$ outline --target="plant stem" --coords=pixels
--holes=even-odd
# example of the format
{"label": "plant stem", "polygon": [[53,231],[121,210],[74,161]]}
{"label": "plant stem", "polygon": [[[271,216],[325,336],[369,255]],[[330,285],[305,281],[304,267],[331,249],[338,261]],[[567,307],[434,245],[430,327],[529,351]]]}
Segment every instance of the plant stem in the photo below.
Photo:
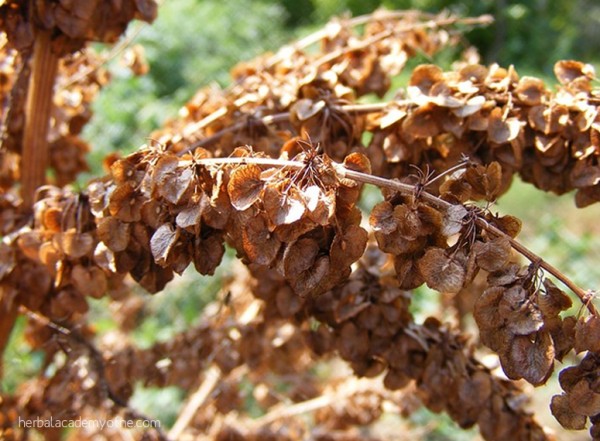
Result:
{"label": "plant stem", "polygon": [[[205,373],[203,380],[196,390],[190,397],[168,434],[169,438],[175,440],[180,439],[182,434],[192,421],[194,417],[202,406],[206,404],[209,399],[211,394],[218,384],[223,378],[222,372],[216,364],[212,364]],[[239,325],[246,325],[256,318],[260,311],[261,305],[258,300],[254,300],[246,309],[240,317],[238,321]],[[238,374],[245,370],[244,366],[240,366],[233,370],[238,372]]]}
{"label": "plant stem", "polygon": [[[21,194],[23,201],[21,208],[24,212],[30,212],[37,188],[45,183],[45,173],[48,160],[48,146],[47,137],[52,106],[53,87],[58,65],[58,57],[52,52],[50,33],[46,31],[38,31],[34,45],[31,76],[30,77],[25,111],[26,117],[23,139],[21,163]],[[14,301],[3,296],[0,299],[0,379],[3,373],[3,354],[9,340],[12,329],[18,315],[18,310]]]}
{"label": "plant stem", "polygon": [[[355,17],[347,20],[341,20],[341,26],[354,27],[373,21],[395,19],[401,19],[405,17],[412,16],[429,20],[435,17],[431,14],[427,14],[420,11],[410,10],[406,11],[376,11],[373,13]],[[275,65],[279,62],[289,53],[289,49],[297,51],[302,50],[315,44],[327,37],[331,35],[331,29],[327,24],[325,27],[291,44],[286,45],[283,49],[269,59],[266,64],[266,67],[269,68]]]}
{"label": "plant stem", "polygon": [[179,415],[175,423],[168,434],[169,438],[174,440],[179,439],[184,431],[193,419],[197,412],[207,400],[217,385],[221,380],[221,372],[217,365],[213,365],[204,373],[204,380],[190,398]]}
{"label": "plant stem", "polygon": [[[168,437],[162,430],[159,425],[157,428],[153,424],[153,420],[148,417],[129,407],[128,403],[115,393],[112,389],[106,377],[106,373],[103,355],[89,339],[76,329],[65,326],[55,322],[49,318],[39,314],[21,306],[18,310],[30,319],[66,337],[71,343],[84,347],[87,351],[93,368],[97,376],[97,385],[105,396],[116,406],[123,409],[127,414],[128,418],[144,421],[157,433],[158,437],[161,441],[169,441]],[[64,355],[69,355],[66,351]]]}
{"label": "plant stem", "polygon": [[[354,104],[339,106],[333,106],[332,110],[336,111],[353,113],[356,115],[361,115],[381,112],[387,107],[396,104],[407,104],[409,101],[391,101],[391,102],[368,104]],[[182,155],[198,147],[205,147],[211,145],[225,135],[234,132],[241,130],[248,126],[248,122],[243,122],[234,124],[223,129],[208,137],[195,142],[185,149],[179,152],[178,155]],[[291,112],[283,112],[272,115],[268,115],[256,120],[260,123],[267,125],[290,121]],[[225,113],[217,111],[201,121],[202,122],[215,115],[222,117]],[[204,126],[216,120],[211,118]],[[194,125],[195,130],[199,128],[199,122]],[[192,133],[186,130],[185,136]]]}
{"label": "plant stem", "polygon": [[21,193],[23,201],[23,210],[30,211],[34,202],[36,190],[45,183],[45,175],[48,162],[48,136],[52,106],[53,90],[59,58],[52,50],[50,32],[39,30],[34,43],[33,63],[26,107],[26,116],[23,145],[21,170],[22,184]]}
{"label": "plant stem", "polygon": [[[539,266],[558,279],[574,293],[577,295],[592,315],[599,315],[591,300],[591,296],[582,289],[555,267],[516,240],[488,222],[483,218],[478,215],[476,222],[479,227],[498,237],[506,238],[510,243],[513,249],[525,257],[533,263],[539,264]],[[415,190],[414,186],[383,178],[378,177],[355,171],[346,169],[342,166],[338,165],[338,172],[341,172],[346,177],[357,181],[395,190],[405,194],[414,194]],[[450,208],[452,204],[430,193],[423,191],[420,196],[427,202],[439,208],[446,210]]]}
{"label": "plant stem", "polygon": [[4,359],[3,355],[10,339],[10,336],[18,315],[18,309],[16,303],[11,299],[7,299],[4,295],[0,299],[0,381],[3,377],[4,371]]}

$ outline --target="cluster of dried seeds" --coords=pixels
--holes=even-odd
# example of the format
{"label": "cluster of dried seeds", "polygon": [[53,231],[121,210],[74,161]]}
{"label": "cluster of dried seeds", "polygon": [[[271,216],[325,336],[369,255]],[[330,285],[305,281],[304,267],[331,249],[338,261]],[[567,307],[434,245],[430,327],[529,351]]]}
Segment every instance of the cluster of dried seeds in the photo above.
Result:
{"label": "cluster of dried seeds", "polygon": [[[330,157],[341,162],[360,141],[362,130],[359,117],[340,110],[339,105],[353,102],[364,94],[385,95],[391,84],[391,79],[403,69],[408,59],[418,53],[432,54],[455,41],[451,31],[444,28],[461,21],[455,17],[435,16],[410,11],[398,13],[381,11],[363,19],[333,21],[312,38],[283,48],[277,54],[242,63],[232,69],[233,85],[222,91],[212,87],[200,90],[181,110],[180,118],[154,133],[153,137],[175,151],[190,150],[190,145],[208,147],[219,157],[228,156],[235,146],[248,145],[273,157],[279,157],[281,144],[296,134],[307,133],[314,143],[320,143]],[[310,49],[311,43],[320,43],[322,47],[315,53]],[[360,34],[355,27],[364,23],[364,29]],[[270,119],[279,124],[275,127],[269,127]],[[282,113],[290,113],[283,119],[276,116]]]}
{"label": "cluster of dried seeds", "polygon": [[134,19],[140,19],[151,23],[157,16],[157,3],[153,0],[128,0],[116,2],[88,1],[89,2],[41,0],[31,3],[14,0],[3,1],[0,7],[0,28],[6,33],[10,46],[20,51],[25,51],[32,47],[37,33],[42,32],[48,32],[52,34],[52,48],[57,54],[62,55],[74,52],[82,48],[87,42],[92,41],[108,43],[115,43],[124,32],[128,24]]}
{"label": "cluster of dried seeds", "polygon": [[[59,414],[72,419],[101,408],[111,417],[123,411],[139,419],[127,406],[136,382],[149,386],[210,389],[210,394],[176,433],[210,433],[214,439],[364,439],[354,426],[370,426],[382,416],[386,403],[398,404],[398,390],[415,395],[433,412],[446,412],[462,427],[478,426],[485,440],[551,440],[522,405],[521,392],[514,382],[500,380],[476,359],[465,335],[432,318],[416,324],[409,308],[413,289],[423,285],[459,299],[475,295],[474,315],[482,342],[497,354],[507,377],[545,384],[555,365],[571,352],[587,352],[578,366],[566,368],[559,374],[564,393],[553,398],[551,408],[558,421],[569,429],[583,429],[590,420],[592,437],[597,438],[598,395],[596,391],[600,323],[591,299],[573,290],[587,305],[590,315],[566,316],[572,301],[540,272],[550,266],[515,242],[521,222],[512,216],[497,217],[473,201],[494,202],[508,187],[515,172],[544,190],[562,193],[577,188],[576,203],[582,207],[600,200],[600,120],[593,68],[580,62],[562,61],[554,69],[561,86],[553,93],[538,79],[518,76],[515,70],[468,64],[451,73],[427,64],[414,70],[406,90],[384,104],[359,104],[362,94],[384,95],[407,59],[418,51],[432,53],[453,39],[445,27],[460,21],[452,17],[405,13],[378,13],[366,19],[334,22],[313,37],[272,55],[241,64],[231,72],[236,84],[224,91],[203,89],[182,109],[181,116],[153,135],[157,142],[123,158],[108,157],[109,175],[94,181],[81,193],[49,186],[40,188],[30,220],[15,211],[19,203],[9,190],[18,179],[28,67],[33,27],[18,1],[0,5],[0,25],[6,32],[0,76],[3,130],[0,175],[1,199],[0,300],[42,318],[31,322],[27,336],[32,347],[43,349],[56,372],[22,384],[16,398],[2,394],[0,422],[3,437],[14,437],[14,412],[33,418]],[[238,281],[233,298],[242,299],[244,313],[227,304],[197,327],[144,350],[126,339],[144,302],[123,290],[122,279],[128,274],[144,289],[156,293],[191,264],[202,274],[214,274],[228,243],[255,277]],[[90,103],[107,78],[92,55],[85,52],[63,58],[57,78],[49,141],[58,186],[72,181],[85,166],[86,144],[77,136],[90,116]],[[62,55],[89,40],[113,41],[132,17],[154,18],[154,1],[115,2],[36,2],[32,17],[41,29],[53,30],[53,47]],[[306,373],[316,360],[337,355],[374,388],[349,391],[342,402],[314,401],[339,394]],[[97,350],[86,322],[87,298],[107,295],[119,313],[120,333],[104,336]],[[371,246],[357,206],[363,182],[384,187],[384,201],[374,207],[368,220],[375,240]],[[243,382],[253,384],[252,397],[267,414],[260,420],[230,418],[245,411]],[[316,409],[313,425],[282,409]],[[512,248],[533,261],[528,267],[516,263]],[[131,67],[143,72],[138,53],[132,53]],[[279,394],[276,380],[292,384],[286,394]],[[322,48],[314,54],[305,47],[319,41]],[[255,299],[239,294],[250,286]],[[143,436],[165,439],[160,430]],[[364,133],[372,134],[368,147],[363,146]],[[432,178],[428,171],[449,173]],[[119,20],[103,20],[119,12]],[[219,381],[210,386],[212,371]],[[353,27],[365,23],[362,34]]]}
{"label": "cluster of dried seeds", "polygon": [[374,169],[380,175],[398,177],[407,175],[409,164],[423,165],[428,164],[439,170],[445,170],[457,162],[463,154],[475,161],[487,164],[494,160],[500,163],[504,172],[502,189],[507,189],[511,173],[517,173],[543,190],[561,194],[577,188],[576,203],[582,207],[599,200],[600,169],[598,162],[600,147],[600,116],[598,112],[599,92],[592,87],[595,74],[592,66],[574,61],[561,61],[555,64],[555,73],[560,85],[558,91],[552,93],[540,79],[525,76],[520,78],[514,68],[504,69],[494,65],[488,68],[480,65],[467,65],[454,72],[444,72],[435,65],[423,65],[414,70],[406,90],[378,116],[372,122],[374,135],[368,150]]}

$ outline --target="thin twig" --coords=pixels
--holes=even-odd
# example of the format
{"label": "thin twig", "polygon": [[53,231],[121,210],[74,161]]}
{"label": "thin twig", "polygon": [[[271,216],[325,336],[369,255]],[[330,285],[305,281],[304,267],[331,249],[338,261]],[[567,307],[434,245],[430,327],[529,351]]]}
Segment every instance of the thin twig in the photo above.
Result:
{"label": "thin twig", "polygon": [[[393,101],[381,103],[365,104],[354,104],[338,106],[332,106],[330,110],[335,111],[352,113],[359,115],[382,112],[387,107],[394,105],[407,105],[409,101]],[[209,146],[216,142],[226,134],[235,132],[244,129],[249,125],[245,122],[234,124],[223,129],[208,137],[195,142],[185,149],[179,152],[178,155],[182,155],[199,147],[204,147]],[[269,115],[256,120],[258,124],[270,125],[279,123],[289,121],[291,115],[290,112],[283,112],[271,115]],[[187,131],[188,137],[192,133]]]}
{"label": "thin twig", "polygon": [[[414,11],[393,12],[379,11],[372,14],[357,17],[343,22],[347,26],[357,26],[371,21],[391,19],[396,18],[400,19],[409,15],[420,15],[428,20],[415,23],[411,23],[398,26],[392,29],[385,30],[375,35],[371,36],[351,47],[344,47],[326,54],[314,61],[314,66],[318,67],[328,63],[350,52],[362,50],[392,35],[417,29],[442,27],[455,24],[474,25],[489,25],[494,19],[488,15],[471,18],[462,18],[456,17],[442,18],[429,15],[419,14]],[[205,127],[227,115],[228,110],[227,106],[223,106],[205,117],[201,120],[188,126],[181,135],[185,138],[189,137],[195,132]],[[286,46],[285,49],[301,50],[321,40],[329,35],[330,29],[326,27],[293,44]],[[245,124],[236,124],[206,139],[192,144],[192,149],[200,145],[214,142],[224,134],[244,128]],[[269,68],[281,61],[286,50],[282,50],[268,60],[265,67]],[[242,97],[234,102],[233,106],[238,108],[247,103],[246,97]],[[238,84],[234,83],[226,91]]]}
{"label": "thin twig", "polygon": [[[598,315],[596,308],[590,300],[590,295],[587,293],[555,267],[530,250],[519,242],[496,227],[480,216],[477,216],[476,221],[478,226],[483,229],[496,236],[506,238],[510,243],[513,249],[531,261],[537,263],[542,268],[559,280],[573,292],[577,295],[592,315]],[[336,169],[346,177],[356,181],[375,185],[381,188],[388,188],[406,194],[414,194],[414,186],[383,178],[351,170],[346,169],[339,164]],[[430,193],[423,191],[420,196],[427,202],[439,208],[446,210],[454,205]]]}
{"label": "thin twig", "polygon": [[221,379],[221,371],[216,365],[212,365],[205,373],[204,381],[200,385],[196,391],[192,395],[179,415],[175,423],[167,435],[174,440],[179,439],[184,430],[186,429],[199,409],[206,401],[218,383]]}
{"label": "thin twig", "polygon": [[[434,17],[434,15],[424,13],[420,11],[413,10],[405,11],[390,11],[380,10],[372,13],[345,20],[341,20],[340,24],[348,28],[359,26],[373,21],[377,21],[395,19],[401,19],[408,16],[414,16],[430,20]],[[317,43],[330,35],[331,31],[330,25],[335,24],[335,22],[329,22],[325,27],[295,42],[285,46],[267,61],[266,66],[268,68],[272,67],[279,62],[288,54],[290,49],[295,51],[299,51],[307,48]]]}
{"label": "thin twig", "polygon": [[384,396],[392,394],[383,388],[380,380],[364,378],[360,379],[355,378],[351,378],[338,386],[337,385],[336,389],[328,393],[324,393],[320,396],[304,401],[293,404],[283,403],[274,406],[264,415],[258,418],[247,421],[245,427],[259,428],[272,423],[276,421],[301,415],[313,412],[328,406],[343,405],[348,402],[349,398],[358,393],[365,391],[372,392],[376,392]]}
{"label": "thin twig", "polygon": [[109,399],[118,407],[124,410],[130,419],[144,421],[150,423],[150,427],[156,431],[160,440],[169,441],[169,437],[163,432],[161,428],[154,425],[152,419],[129,407],[128,403],[116,394],[112,389],[106,377],[104,361],[102,354],[93,343],[77,330],[55,322],[49,318],[41,315],[20,305],[19,312],[40,324],[49,328],[64,336],[75,344],[82,346],[86,349],[98,378],[98,386],[108,399]]}
{"label": "thin twig", "polygon": [[89,67],[85,70],[74,76],[67,82],[59,86],[59,90],[65,90],[90,76],[99,69],[116,57],[129,46],[130,46],[148,23],[141,22],[136,29],[133,30],[130,34],[126,36],[113,46],[110,51],[106,55],[102,57],[101,61]]}
{"label": "thin twig", "polygon": [[[178,440],[189,425],[198,411],[207,401],[213,391],[222,379],[223,375],[221,370],[217,365],[213,364],[206,372],[204,376],[204,380],[190,397],[184,408],[180,413],[175,423],[169,432],[168,436],[172,439]],[[245,325],[252,321],[260,312],[261,304],[258,300],[254,300],[247,307],[238,320],[239,325]],[[241,366],[233,370],[238,370],[244,368]]]}
{"label": "thin twig", "polygon": [[424,186],[427,187],[445,176],[453,174],[453,173],[466,167],[469,162],[468,158],[464,160],[444,171],[425,183]]}

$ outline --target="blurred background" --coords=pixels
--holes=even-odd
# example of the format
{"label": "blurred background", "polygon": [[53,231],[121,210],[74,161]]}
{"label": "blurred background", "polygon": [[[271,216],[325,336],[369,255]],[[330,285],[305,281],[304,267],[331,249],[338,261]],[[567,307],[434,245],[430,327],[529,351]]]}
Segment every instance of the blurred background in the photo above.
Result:
{"label": "blurred background", "polygon": [[[135,23],[128,32],[134,43],[143,46],[150,69],[148,74],[137,77],[116,58],[108,66],[113,78],[95,104],[95,113],[84,134],[94,148],[91,154],[92,172],[79,179],[81,184],[102,173],[102,157],[111,152],[128,153],[148,141],[149,134],[170,118],[176,118],[179,109],[199,88],[213,84],[223,87],[229,83],[229,71],[237,62],[250,59],[266,51],[272,51],[323,26],[333,15],[363,15],[381,7],[392,9],[418,9],[435,13],[445,9],[463,16],[492,14],[496,20],[491,26],[470,31],[464,38],[478,49],[484,63],[498,62],[502,66],[514,65],[519,73],[540,77],[549,85],[555,84],[552,69],[555,62],[561,59],[577,59],[593,64],[600,73],[600,3],[596,0],[463,0],[459,2],[446,0],[163,0],[155,23],[151,25]],[[580,211],[575,208],[572,194],[559,197],[545,194],[526,184],[515,182],[509,193],[498,202],[496,210],[522,218],[524,226],[521,241],[571,277],[584,288],[600,290],[600,208],[596,205]],[[165,340],[193,325],[206,304],[216,298],[223,277],[227,277],[228,265],[222,263],[215,278],[204,278],[190,271],[170,284],[164,292],[148,298],[145,316],[132,336],[140,346],[149,346],[157,340]],[[20,322],[7,354],[7,374],[2,386],[9,391],[39,370],[41,355],[29,351],[22,334],[24,323]],[[186,395],[186,391],[170,388],[155,390],[138,387],[132,404],[151,417],[160,417],[166,426],[171,423]],[[475,431],[463,432],[443,416],[430,414],[424,410],[412,416],[407,425],[420,431],[412,438],[433,441],[479,439]],[[100,333],[109,331],[114,327],[107,299],[100,299],[92,305],[92,320]],[[416,64],[433,62],[447,69],[457,52],[441,52],[435,59],[417,58],[395,82],[394,87],[402,87]],[[537,393],[534,405],[549,425],[557,426],[546,407],[556,384]],[[427,314],[430,307],[438,308],[438,304],[416,299],[415,304]],[[569,439],[588,439],[587,432],[572,435]],[[226,260],[234,257],[228,252]]]}

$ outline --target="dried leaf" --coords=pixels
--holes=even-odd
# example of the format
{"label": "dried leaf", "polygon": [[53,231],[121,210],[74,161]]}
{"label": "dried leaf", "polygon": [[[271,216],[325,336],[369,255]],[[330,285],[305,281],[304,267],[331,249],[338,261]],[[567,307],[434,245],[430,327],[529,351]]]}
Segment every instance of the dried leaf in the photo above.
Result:
{"label": "dried leaf", "polygon": [[158,184],[158,194],[163,198],[172,204],[177,205],[181,203],[186,202],[192,190],[194,178],[194,171],[190,168],[177,168],[177,169],[167,174]]}
{"label": "dried leaf", "polygon": [[139,194],[134,184],[128,181],[116,186],[110,194],[108,207],[111,215],[124,222],[139,222],[141,218],[141,209],[142,205],[139,199]]}
{"label": "dried leaf", "polygon": [[555,75],[561,84],[567,85],[579,78],[583,77],[587,79],[595,79],[595,72],[593,66],[589,64],[585,64],[577,61],[569,60],[562,60],[555,63],[554,70]]}
{"label": "dried leaf", "polygon": [[64,232],[54,235],[55,245],[68,256],[72,258],[79,258],[92,253],[95,244],[91,233],[78,233],[74,227]]}
{"label": "dried leaf", "polygon": [[150,246],[152,254],[156,263],[161,266],[166,266],[172,252],[179,238],[180,230],[169,223],[165,223],[154,232],[150,241]]}
{"label": "dried leaf", "polygon": [[[405,143],[397,134],[393,132],[384,137],[382,146],[385,157],[386,160],[391,163],[397,163],[409,160],[411,156],[411,151],[410,146]],[[377,138],[376,134],[372,142],[376,142]],[[372,149],[369,153],[376,154]]]}
{"label": "dried leaf", "polygon": [[430,64],[424,64],[416,67],[412,73],[409,82],[409,86],[417,86],[423,94],[427,95],[434,84],[443,80],[443,71],[438,66]]}
{"label": "dried leaf", "polygon": [[345,168],[367,174],[371,174],[371,165],[369,160],[366,156],[361,153],[354,152],[345,157],[343,164]]}
{"label": "dried leaf", "polygon": [[298,240],[295,242],[288,245],[284,253],[283,258],[284,275],[289,279],[295,278],[308,269],[313,265],[319,251],[319,245],[314,239],[304,238]]}
{"label": "dried leaf", "polygon": [[322,100],[314,101],[310,99],[304,99],[296,100],[291,109],[292,118],[293,117],[300,121],[305,121],[311,118],[319,113],[325,107],[326,103]]}
{"label": "dried leaf", "polygon": [[154,263],[154,261],[150,261],[148,268],[141,267],[139,271],[132,270],[131,273],[132,277],[138,282],[141,287],[151,293],[162,291],[168,282],[173,279],[174,273],[170,268],[164,268]]}
{"label": "dried leaf", "polygon": [[596,186],[592,187],[589,187],[577,190],[575,196],[576,208],[583,208],[598,202],[600,199],[600,186]]}
{"label": "dried leaf", "polygon": [[452,109],[452,113],[460,118],[465,118],[474,114],[480,110],[483,106],[485,104],[486,100],[484,96],[478,95],[480,96],[475,96],[467,100],[465,104],[458,108]]}
{"label": "dried leaf", "polygon": [[177,156],[171,154],[167,154],[160,157],[160,158],[152,169],[152,173],[151,178],[152,179],[153,191],[158,192],[160,187],[166,181],[171,178],[176,171],[179,164],[179,160]]}
{"label": "dried leaf", "polygon": [[341,234],[336,234],[330,248],[330,256],[331,264],[336,268],[341,268],[350,265],[356,261],[363,255],[368,239],[368,235],[367,231],[357,225],[351,225]]}
{"label": "dried leaf", "polygon": [[252,206],[260,197],[265,183],[261,179],[261,174],[262,170],[259,166],[252,164],[247,165],[243,165],[237,168],[232,173],[227,188],[230,199],[232,204],[237,210],[242,211],[247,209]]}
{"label": "dried leaf", "polygon": [[328,276],[330,276],[330,261],[328,256],[322,256],[317,258],[313,265],[308,269],[301,273],[294,279],[292,281],[292,285],[294,292],[300,296],[315,295],[323,292],[321,286],[325,284],[326,288],[330,288],[331,286],[326,285]]}
{"label": "dried leaf", "polygon": [[550,405],[551,413],[564,428],[570,430],[581,430],[585,429],[587,421],[586,416],[574,412],[570,405],[570,401],[568,396],[564,394],[553,396]]}
{"label": "dried leaf", "polygon": [[390,234],[385,234],[376,231],[375,236],[378,245],[381,251],[395,255],[405,254],[418,252],[420,249],[421,251],[428,241],[428,236],[420,236],[415,239],[415,238],[408,239],[399,233],[400,232],[396,230]]}
{"label": "dried leaf", "polygon": [[448,179],[441,185],[439,189],[440,193],[444,199],[449,201],[459,206],[463,206],[457,203],[463,203],[471,199],[476,199],[471,197],[473,190],[471,186],[464,178],[465,172],[461,171],[459,176]]}
{"label": "dried leaf", "polygon": [[584,351],[591,351],[595,353],[600,353],[600,317],[594,316],[583,317],[579,318],[575,327],[575,341],[574,348],[577,353]]}
{"label": "dried leaf", "polygon": [[541,313],[535,304],[530,299],[531,295],[529,291],[518,284],[507,289],[504,293],[499,305],[498,313],[506,322],[507,329],[511,334],[520,335],[530,335],[541,329],[544,324],[543,318]]}
{"label": "dried leaf", "polygon": [[320,187],[316,185],[311,185],[302,192],[310,220],[320,225],[328,225],[332,220],[335,215],[336,203],[336,198],[335,191],[331,190],[326,193],[323,192]]}
{"label": "dried leaf", "polygon": [[447,256],[443,249],[434,247],[430,247],[422,258],[418,262],[418,268],[429,288],[442,292],[449,293],[458,293],[462,288],[465,282],[466,273],[465,268],[462,264],[452,257]]}
{"label": "dried leaf", "polygon": [[592,187],[600,184],[600,165],[593,166],[586,161],[577,161],[570,173],[570,180],[573,187],[577,188]]}
{"label": "dried leaf", "polygon": [[414,110],[403,120],[402,129],[404,132],[417,139],[429,138],[438,135],[440,132],[440,128],[439,121],[443,118],[439,114],[436,106],[429,104],[420,107]]}
{"label": "dried leaf", "polygon": [[503,268],[510,258],[512,248],[509,240],[505,237],[499,237],[486,242],[476,241],[473,247],[473,251],[475,252],[477,265],[481,268],[487,271],[492,272]]}
{"label": "dried leaf", "polygon": [[393,125],[404,118],[407,114],[406,110],[394,108],[386,109],[386,113],[381,117],[380,122],[380,127],[383,129]]}
{"label": "dried leaf", "polygon": [[463,227],[463,219],[467,216],[468,212],[466,208],[461,204],[453,205],[447,209],[444,215],[442,234],[448,237],[459,233]]}
{"label": "dried leaf", "polygon": [[208,199],[203,192],[200,201],[196,202],[180,211],[175,218],[176,226],[195,234],[199,234],[201,230],[201,221],[202,215],[209,205]]}
{"label": "dried leaf", "polygon": [[394,207],[394,217],[398,225],[397,230],[399,235],[407,240],[411,241],[420,236],[425,236],[434,233],[441,225],[441,214],[436,210],[423,204],[419,204],[415,206],[409,206],[405,204],[401,204]]}
{"label": "dried leaf", "polygon": [[545,278],[543,282],[545,290],[538,293],[537,303],[544,317],[555,317],[562,311],[569,309],[572,305],[572,301],[563,291],[556,287],[554,283],[549,279]]}
{"label": "dried leaf", "polygon": [[534,129],[544,133],[546,135],[554,134],[562,131],[566,127],[569,122],[569,111],[566,106],[558,105],[553,105],[549,107],[544,105],[540,105],[530,108],[528,115],[528,121],[530,126]]}
{"label": "dried leaf", "polygon": [[146,22],[151,23],[156,18],[158,6],[155,0],[135,0],[135,4],[137,9],[136,17]]}
{"label": "dried leaf", "polygon": [[275,226],[292,224],[302,218],[306,210],[301,194],[296,189],[292,187],[284,194],[277,185],[267,185],[265,188],[263,204],[269,219]]}
{"label": "dried leaf", "polygon": [[491,201],[495,200],[501,191],[502,185],[502,170],[500,165],[496,160],[486,166],[476,165],[471,166],[465,171],[464,178],[471,187],[472,191],[471,197],[475,199],[479,199],[483,198]]}
{"label": "dried leaf", "polygon": [[125,250],[129,244],[130,236],[130,224],[121,221],[113,217],[107,217],[105,218],[101,218],[97,220],[97,230],[98,239],[105,243],[110,250],[114,252],[119,252]]}
{"label": "dried leaf", "polygon": [[370,224],[374,231],[383,233],[384,234],[390,234],[397,228],[398,222],[394,214],[394,207],[389,202],[385,201],[374,206],[369,219]]}
{"label": "dried leaf", "polygon": [[214,275],[215,270],[219,265],[225,252],[225,248],[223,244],[223,239],[219,236],[215,235],[211,235],[204,239],[196,238],[194,243],[193,256],[194,267],[200,274],[207,275]]}
{"label": "dried leaf", "polygon": [[523,378],[531,384],[537,386],[545,383],[551,374],[553,369],[554,361],[554,347],[549,333],[545,332],[539,332],[531,336],[517,336],[512,339],[505,350],[500,353],[500,359],[504,371],[509,378],[515,380]]}
{"label": "dried leaf", "polygon": [[409,290],[419,287],[425,282],[421,273],[418,269],[418,261],[409,256],[400,255],[395,257],[394,261],[394,265],[400,289]]}
{"label": "dried leaf", "polygon": [[590,385],[587,380],[588,379],[583,378],[574,385],[568,392],[569,405],[572,410],[579,415],[594,416],[600,413],[600,394],[591,389]]}
{"label": "dried leaf", "polygon": [[520,132],[522,124],[518,118],[504,118],[502,109],[498,107],[493,109],[490,115],[487,131],[489,140],[497,144],[503,144],[516,139]]}
{"label": "dried leaf", "polygon": [[540,104],[545,93],[545,86],[542,80],[534,77],[524,76],[520,80],[515,91],[519,100],[523,102],[523,104],[530,106],[535,106]]}
{"label": "dried leaf", "polygon": [[514,216],[508,215],[504,215],[506,216],[495,217],[494,216],[492,220],[495,225],[507,235],[513,238],[517,236],[521,229],[522,224],[520,220]]}
{"label": "dried leaf", "polygon": [[261,265],[270,265],[277,255],[281,246],[281,242],[277,238],[274,233],[269,231],[267,221],[263,216],[259,215],[250,219],[244,223],[242,231],[242,242],[244,250],[251,262]]}
{"label": "dried leaf", "polygon": [[87,268],[82,265],[75,265],[71,272],[71,280],[77,292],[85,296],[90,296],[99,299],[105,294],[108,288],[108,285],[106,277],[104,273],[100,268],[93,266]]}
{"label": "dried leaf", "polygon": [[473,316],[482,333],[485,330],[499,328],[504,324],[504,318],[499,315],[499,306],[505,291],[504,287],[493,287],[487,288],[477,300],[474,307]]}

